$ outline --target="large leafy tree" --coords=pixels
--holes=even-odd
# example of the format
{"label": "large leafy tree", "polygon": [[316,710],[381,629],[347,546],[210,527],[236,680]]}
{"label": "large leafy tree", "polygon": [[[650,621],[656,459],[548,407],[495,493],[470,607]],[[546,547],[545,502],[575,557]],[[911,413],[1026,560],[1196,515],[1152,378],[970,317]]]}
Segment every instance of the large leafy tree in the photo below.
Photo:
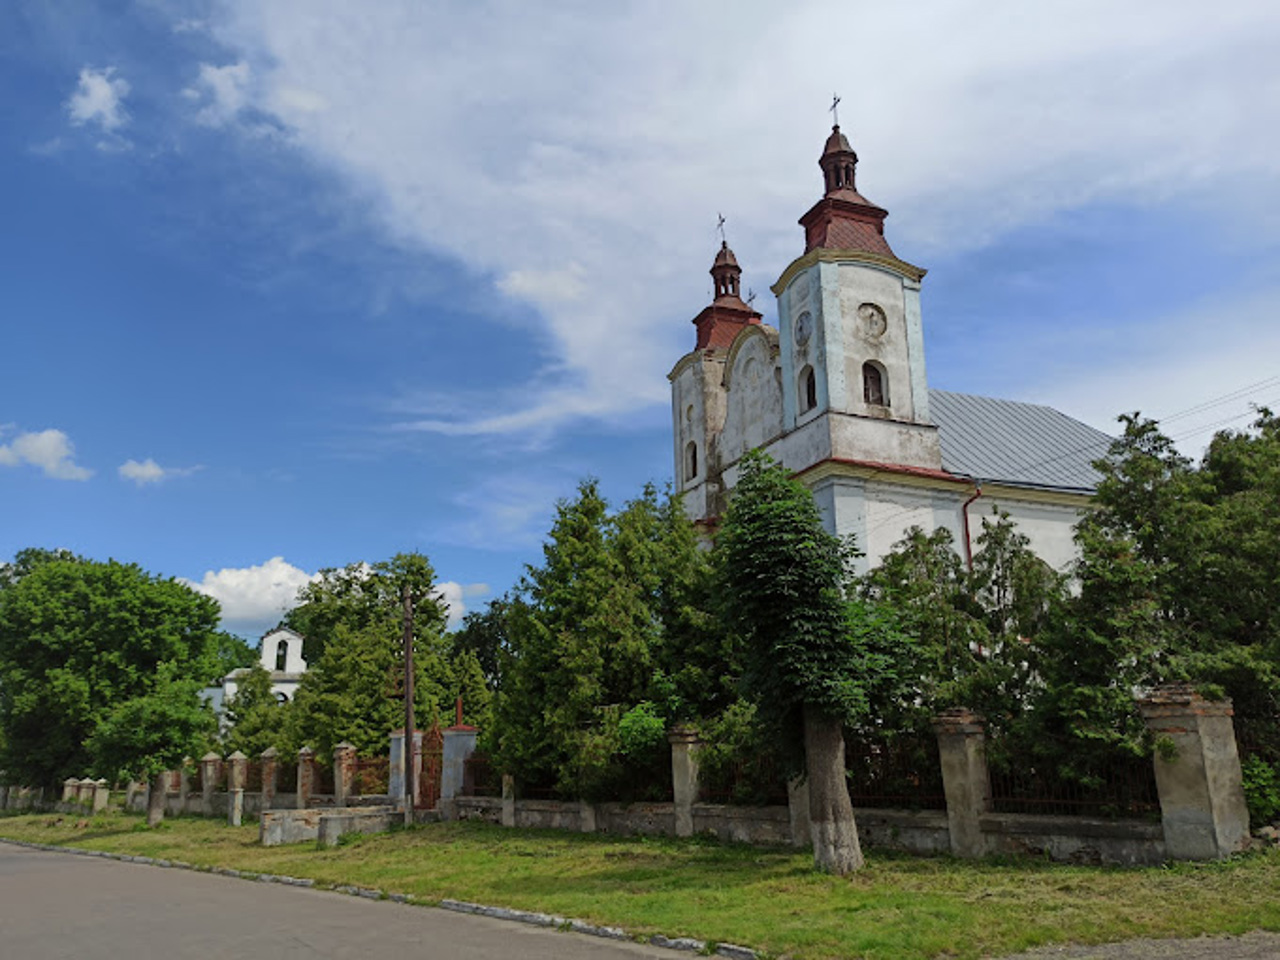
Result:
{"label": "large leafy tree", "polygon": [[761,717],[789,746],[793,766],[802,768],[808,781],[815,862],[818,869],[843,875],[861,867],[863,861],[845,775],[843,728],[868,713],[871,689],[896,668],[896,631],[877,611],[850,603],[846,596],[852,547],[824,530],[812,495],[780,466],[755,451],[742,459],[739,478],[715,546],[727,616],[743,639],[744,681]]}
{"label": "large leafy tree", "polygon": [[581,483],[576,498],[559,503],[540,566],[531,567],[504,609],[499,663],[500,681],[491,746],[503,767],[530,785],[553,787],[567,797],[628,796],[655,789],[665,776],[665,728],[675,721],[700,716],[734,699],[726,636],[710,610],[712,585],[707,555],[700,549],[676,498],[661,496],[653,486],[612,514],[593,479]]}
{"label": "large leafy tree", "polygon": [[[195,690],[217,672],[214,654],[219,613],[217,602],[176,581],[152,576],[135,565],[87,560],[57,552],[24,551],[6,571],[0,591],[0,729],[4,733],[0,767],[28,782],[47,785],[95,769],[105,773],[121,756],[115,751],[93,752],[109,738],[92,739],[100,727],[120,726],[119,717],[153,715],[167,711],[195,716]],[[193,731],[200,723],[144,724],[134,743],[141,757],[180,756],[196,748]]]}
{"label": "large leafy tree", "polygon": [[309,666],[288,713],[285,743],[290,750],[307,744],[325,758],[336,743],[346,740],[366,754],[385,752],[389,730],[403,726],[403,598],[407,590],[414,612],[415,709],[420,727],[436,717],[450,717],[456,696],[464,697],[465,719],[477,724],[485,720],[488,703],[482,672],[472,652],[451,656],[451,641],[444,632],[446,609],[435,581],[435,571],[426,557],[417,553],[403,553],[376,564],[354,563],[340,569],[322,571],[322,578],[300,591],[301,602],[286,618],[286,624],[304,635],[310,647]]}
{"label": "large leafy tree", "polygon": [[257,758],[269,747],[281,749],[287,746],[286,731],[292,710],[292,703],[281,703],[272,689],[271,675],[260,663],[256,663],[238,676],[236,692],[226,705],[226,718],[230,728],[225,741],[226,752],[240,751],[250,758]]}

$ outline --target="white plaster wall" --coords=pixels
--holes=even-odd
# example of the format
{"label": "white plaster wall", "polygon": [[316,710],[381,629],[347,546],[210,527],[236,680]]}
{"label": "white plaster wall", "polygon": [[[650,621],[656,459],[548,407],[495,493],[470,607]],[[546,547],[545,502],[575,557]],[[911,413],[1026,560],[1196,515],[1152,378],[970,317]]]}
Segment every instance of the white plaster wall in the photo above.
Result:
{"label": "white plaster wall", "polygon": [[830,443],[831,455],[837,458],[916,467],[941,470],[941,451],[936,428],[930,425],[832,413],[829,417]]}
{"label": "white plaster wall", "polygon": [[[862,368],[869,359],[879,362],[887,373],[890,408],[895,419],[915,420],[915,405],[905,297],[902,277],[858,262],[837,264],[835,279],[838,286],[839,319],[839,358],[843,365],[844,393],[833,395],[831,408],[857,414],[866,414],[879,409],[870,407],[864,402]],[[859,307],[865,303],[875,304],[885,313],[886,327],[883,334],[875,335],[858,315]]]}
{"label": "white plaster wall", "polygon": [[304,673],[307,666],[302,654],[302,638],[291,631],[277,630],[269,633],[262,638],[260,652],[260,663],[265,670],[276,671],[278,646],[284,645],[286,652],[283,673]]}
{"label": "white plaster wall", "polygon": [[970,526],[974,550],[978,550],[978,540],[984,520],[993,521],[992,507],[996,506],[1008,513],[1019,531],[1029,538],[1031,550],[1056,570],[1067,572],[1079,555],[1073,539],[1075,525],[1083,514],[1084,510],[1062,505],[1038,503],[1009,496],[994,496],[984,495],[969,507]]}
{"label": "white plaster wall", "polygon": [[[798,421],[811,418],[827,407],[828,386],[825,374],[825,352],[822,347],[823,339],[817,329],[818,314],[821,310],[820,275],[815,266],[796,276],[778,298],[780,365],[783,399],[783,419],[786,429],[794,429]],[[818,401],[813,410],[803,415],[799,413],[799,373],[806,365],[814,367]],[[813,318],[815,331],[805,345],[795,343],[795,326],[800,315],[808,311]]]}
{"label": "white plaster wall", "polygon": [[[698,483],[700,477],[705,477],[705,431],[703,427],[705,414],[703,397],[700,382],[701,367],[695,362],[684,367],[672,382],[673,453],[675,488],[679,492],[686,491]],[[691,439],[699,444],[699,474],[691,480],[686,477],[684,450]]]}
{"label": "white plaster wall", "polygon": [[771,349],[766,335],[751,330],[741,335],[730,355],[731,368],[726,372],[727,409],[724,427],[719,440],[721,464],[735,462],[747,451],[763,445],[782,433],[782,392]]}

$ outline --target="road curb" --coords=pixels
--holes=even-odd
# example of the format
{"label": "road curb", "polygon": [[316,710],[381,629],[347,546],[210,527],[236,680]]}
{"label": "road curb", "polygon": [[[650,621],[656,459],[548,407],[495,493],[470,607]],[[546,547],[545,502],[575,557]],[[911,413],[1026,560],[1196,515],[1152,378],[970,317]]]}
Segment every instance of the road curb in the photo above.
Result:
{"label": "road curb", "polygon": [[643,943],[662,948],[724,957],[728,960],[758,960],[758,953],[750,948],[726,943],[711,944],[687,937],[670,938],[660,934],[645,936],[632,935],[620,928],[592,924],[582,920],[541,913],[474,903],[446,898],[436,902],[421,900],[412,895],[352,885],[320,885],[313,879],[242,871],[236,869],[194,865],[180,861],[40,843],[0,837],[0,843],[36,850],[101,858],[171,869],[186,870],[258,882],[276,883],[322,890],[366,899],[383,900],[418,906],[437,907],[441,909],[613,940]]}

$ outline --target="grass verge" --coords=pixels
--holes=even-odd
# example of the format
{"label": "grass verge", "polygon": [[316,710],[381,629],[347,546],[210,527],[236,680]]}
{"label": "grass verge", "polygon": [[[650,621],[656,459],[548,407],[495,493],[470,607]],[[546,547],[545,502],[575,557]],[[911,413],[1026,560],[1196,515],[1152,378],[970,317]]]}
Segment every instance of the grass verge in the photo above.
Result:
{"label": "grass verge", "polygon": [[872,854],[864,871],[843,880],[814,873],[808,855],[694,839],[621,838],[545,831],[507,830],[482,824],[446,823],[354,839],[330,850],[308,845],[263,848],[257,844],[257,825],[233,828],[216,821],[182,818],[148,831],[141,817],[111,812],[86,821],[52,815],[0,815],[0,836],[311,879],[323,884],[366,886],[430,901],[446,897],[556,914],[624,928],[637,935],[654,933],[741,944],[803,960],[842,957],[894,960],[1002,955],[1053,942],[1095,943],[1138,937],[1170,937],[1280,929],[1280,851],[1274,850],[1218,863],[1120,869],[1069,866],[1028,859],[977,862]]}

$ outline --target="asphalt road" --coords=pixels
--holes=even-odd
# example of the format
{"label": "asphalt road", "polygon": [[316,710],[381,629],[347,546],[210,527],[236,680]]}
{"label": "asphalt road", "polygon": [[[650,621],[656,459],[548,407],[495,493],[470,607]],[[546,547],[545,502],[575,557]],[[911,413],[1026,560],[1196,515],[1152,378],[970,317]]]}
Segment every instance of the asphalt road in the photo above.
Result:
{"label": "asphalt road", "polygon": [[524,924],[276,884],[265,884],[195,872],[0,845],[0,958],[7,960],[122,960],[186,960],[234,960],[238,958],[395,958],[469,960],[638,960],[642,958],[688,959],[690,954],[529,926]]}

